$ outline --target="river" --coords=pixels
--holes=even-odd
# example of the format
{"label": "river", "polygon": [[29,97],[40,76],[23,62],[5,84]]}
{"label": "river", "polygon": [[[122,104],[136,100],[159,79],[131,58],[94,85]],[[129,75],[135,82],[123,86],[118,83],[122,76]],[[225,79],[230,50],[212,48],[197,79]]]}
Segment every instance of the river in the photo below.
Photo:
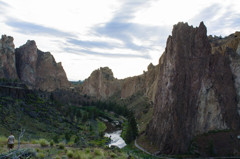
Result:
{"label": "river", "polygon": [[109,144],[109,147],[113,146],[111,145],[116,146],[121,149],[122,148],[126,146],[126,144],[124,140],[122,139],[121,134],[122,130],[118,130],[110,133],[105,133],[105,135],[103,136],[108,137],[112,140],[111,141]]}

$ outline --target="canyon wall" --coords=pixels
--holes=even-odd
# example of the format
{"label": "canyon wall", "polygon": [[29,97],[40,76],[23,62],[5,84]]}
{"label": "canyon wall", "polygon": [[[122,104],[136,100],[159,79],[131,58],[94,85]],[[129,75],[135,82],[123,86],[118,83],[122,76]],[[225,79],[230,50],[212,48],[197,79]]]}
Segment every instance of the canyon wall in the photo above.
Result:
{"label": "canyon wall", "polygon": [[234,73],[232,73],[231,62],[230,57],[220,53],[212,54],[212,48],[206,33],[206,28],[202,22],[199,27],[195,28],[185,23],[179,23],[173,27],[172,36],[169,36],[165,52],[162,56],[162,63],[160,64],[158,77],[157,90],[154,103],[153,117],[146,130],[146,135],[152,143],[158,146],[161,153],[173,154],[186,153],[191,140],[195,136],[212,130],[235,129],[239,129],[239,117],[237,110],[238,95],[237,94]]}

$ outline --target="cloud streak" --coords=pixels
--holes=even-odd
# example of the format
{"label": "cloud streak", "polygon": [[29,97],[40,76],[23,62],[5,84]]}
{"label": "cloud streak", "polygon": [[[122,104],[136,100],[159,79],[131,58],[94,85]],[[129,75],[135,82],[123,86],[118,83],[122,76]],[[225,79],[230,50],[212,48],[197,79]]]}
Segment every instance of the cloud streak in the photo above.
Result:
{"label": "cloud streak", "polygon": [[113,42],[97,41],[88,41],[86,40],[84,41],[72,38],[69,38],[67,41],[67,43],[80,47],[92,49],[93,48],[109,49],[113,49],[119,47],[120,44],[113,43]]}
{"label": "cloud streak", "polygon": [[8,18],[6,22],[7,25],[13,28],[14,28],[15,31],[19,33],[33,35],[31,34],[40,35],[46,35],[51,36],[64,38],[69,37],[76,37],[71,33],[65,32],[60,30],[48,27],[33,23],[29,22],[22,21],[18,19],[10,18]]}
{"label": "cloud streak", "polygon": [[2,1],[0,1],[0,13],[4,14],[6,11],[5,9],[8,7],[10,7],[8,4]]}
{"label": "cloud streak", "polygon": [[[215,3],[206,8],[205,8],[197,15],[190,20],[190,24],[191,23],[195,24],[201,21],[205,21],[208,28],[208,30],[211,34],[215,34],[220,35],[224,34],[224,30],[229,29],[231,30],[236,28],[240,26],[240,13],[237,13],[231,9],[231,5],[227,7],[229,9],[223,9],[227,6],[220,5],[222,4]],[[217,18],[215,17],[218,16]]]}
{"label": "cloud streak", "polygon": [[94,51],[82,49],[70,48],[67,47],[63,49],[66,50],[64,51],[78,55],[81,54],[89,55],[100,56],[110,58],[139,58],[150,59],[150,56],[147,54],[140,55],[129,53],[130,54],[123,53],[125,54],[121,53],[106,53]]}

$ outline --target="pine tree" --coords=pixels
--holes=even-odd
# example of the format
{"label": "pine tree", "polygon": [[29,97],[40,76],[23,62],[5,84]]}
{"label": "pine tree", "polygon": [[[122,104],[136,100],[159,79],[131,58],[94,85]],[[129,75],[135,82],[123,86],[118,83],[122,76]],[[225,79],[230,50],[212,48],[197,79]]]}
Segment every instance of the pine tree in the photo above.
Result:
{"label": "pine tree", "polygon": [[138,130],[136,121],[134,116],[132,112],[130,112],[128,118],[128,123],[126,133],[125,140],[127,144],[128,142],[128,144],[135,140],[138,134]]}

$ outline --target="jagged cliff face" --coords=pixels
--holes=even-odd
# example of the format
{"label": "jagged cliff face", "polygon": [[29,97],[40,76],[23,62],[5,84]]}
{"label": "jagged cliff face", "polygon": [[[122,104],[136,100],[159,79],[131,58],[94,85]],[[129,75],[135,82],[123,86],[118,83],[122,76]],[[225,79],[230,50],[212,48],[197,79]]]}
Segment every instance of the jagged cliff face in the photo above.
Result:
{"label": "jagged cliff face", "polygon": [[99,99],[105,99],[113,95],[118,92],[119,92],[120,88],[120,81],[117,80],[113,75],[112,70],[107,67],[101,67],[100,69],[93,71],[89,78],[84,81],[83,86],[83,94],[85,94],[96,97]]}
{"label": "jagged cliff face", "polygon": [[168,39],[166,49],[160,60],[157,87],[154,104],[153,118],[149,124],[146,131],[146,135],[150,141],[156,144],[159,148],[161,153],[183,153],[187,152],[188,147],[193,136],[212,130],[231,129],[239,129],[239,116],[237,112],[237,95],[236,88],[231,67],[231,61],[228,56],[219,53],[213,54],[211,53],[212,49],[206,34],[206,28],[202,22],[198,28],[191,27],[184,23],[180,23],[174,26],[172,34]]}
{"label": "jagged cliff face", "polygon": [[37,48],[35,41],[27,41],[27,43],[19,48],[16,49],[16,62],[17,70],[19,78],[31,88],[34,88],[35,86],[37,76],[36,72],[37,61],[38,57]]}
{"label": "jagged cliff face", "polygon": [[3,35],[1,39],[0,40],[0,78],[13,79],[18,79],[15,62],[15,47],[13,42],[13,38],[9,36]]}
{"label": "jagged cliff face", "polygon": [[16,50],[16,63],[18,75],[20,79],[21,80],[30,88],[35,89],[39,89],[45,91],[53,91],[57,89],[64,89],[69,88],[70,84],[67,79],[66,74],[61,64],[62,63],[56,63],[56,62],[53,56],[48,52],[43,52],[37,49],[37,47],[35,41],[28,41],[26,44],[17,49]]}

